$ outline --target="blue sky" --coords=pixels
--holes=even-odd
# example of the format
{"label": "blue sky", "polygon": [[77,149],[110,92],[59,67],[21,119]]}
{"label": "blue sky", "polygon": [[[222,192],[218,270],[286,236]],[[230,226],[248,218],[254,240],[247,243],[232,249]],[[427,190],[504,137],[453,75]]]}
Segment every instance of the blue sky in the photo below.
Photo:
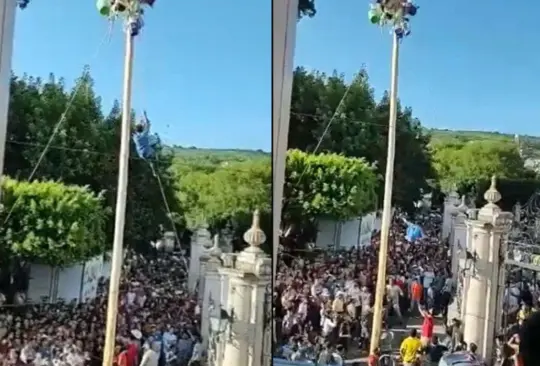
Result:
{"label": "blue sky", "polygon": [[[146,25],[135,46],[133,106],[137,111],[147,110],[156,130],[166,142],[189,146],[221,148],[247,148],[271,150],[271,1],[237,0],[233,1],[203,0],[192,1],[176,0],[157,0],[153,10],[147,11]],[[85,64],[90,65],[98,94],[102,96],[104,108],[109,109],[113,100],[121,98],[123,70],[124,36],[118,24],[110,40],[95,58],[96,50],[107,31],[107,21],[98,14],[93,0],[33,0],[27,9],[17,14],[13,67],[17,74],[27,73],[34,76],[46,76],[51,72],[63,77],[70,83],[80,75]]]}
{"label": "blue sky", "polygon": [[[412,106],[415,113],[427,127],[459,129],[492,130],[514,133],[540,135],[540,92],[536,85],[540,85],[540,51],[538,47],[540,34],[537,17],[540,12],[540,1],[527,0],[514,7],[511,2],[480,0],[476,1],[456,0],[451,1],[417,0],[420,9],[412,24],[412,36],[404,41],[401,48],[399,96],[405,104]],[[391,37],[388,32],[369,24],[367,18],[368,0],[317,0],[318,13],[315,18],[302,20],[299,25],[295,58],[296,64],[328,72],[336,69],[350,77],[365,63],[378,96],[390,85],[390,67]]]}

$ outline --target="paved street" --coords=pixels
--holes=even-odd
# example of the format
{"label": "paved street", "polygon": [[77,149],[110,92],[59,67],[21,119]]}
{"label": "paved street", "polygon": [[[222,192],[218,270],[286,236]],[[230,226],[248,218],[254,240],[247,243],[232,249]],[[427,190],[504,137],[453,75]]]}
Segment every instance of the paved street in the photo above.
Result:
{"label": "paved street", "polygon": [[[412,317],[406,319],[406,323],[405,327],[400,327],[396,326],[391,328],[393,335],[392,347],[394,355],[398,355],[399,351],[399,347],[403,339],[407,337],[408,334],[411,329],[416,328],[420,332],[422,322],[422,318],[418,317]],[[444,335],[444,327],[441,320],[437,317],[434,333],[441,337]],[[368,358],[366,354],[365,356],[345,361],[348,366],[356,362],[360,362],[361,365],[367,365],[367,360]]]}

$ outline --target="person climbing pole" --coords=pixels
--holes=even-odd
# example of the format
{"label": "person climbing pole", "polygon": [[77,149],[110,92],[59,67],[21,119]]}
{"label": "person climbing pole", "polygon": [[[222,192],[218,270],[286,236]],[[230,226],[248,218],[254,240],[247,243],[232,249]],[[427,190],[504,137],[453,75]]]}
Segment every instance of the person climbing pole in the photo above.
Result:
{"label": "person climbing pole", "polygon": [[135,130],[133,136],[136,146],[139,157],[146,159],[155,159],[156,151],[160,143],[159,137],[154,134],[150,134],[150,127],[151,125],[145,110],[143,117],[140,122],[135,125]]}

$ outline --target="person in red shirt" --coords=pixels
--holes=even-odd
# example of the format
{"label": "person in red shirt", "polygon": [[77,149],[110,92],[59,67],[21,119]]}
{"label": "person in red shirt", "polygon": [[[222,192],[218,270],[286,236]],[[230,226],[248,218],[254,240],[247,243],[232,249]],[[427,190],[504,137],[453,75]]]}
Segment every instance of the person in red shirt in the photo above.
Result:
{"label": "person in red shirt", "polygon": [[138,357],[139,359],[139,341],[133,336],[131,340],[127,345],[126,354],[128,366],[138,366],[139,362]]}
{"label": "person in red shirt", "polygon": [[114,361],[114,365],[119,366],[131,366],[129,365],[128,364],[128,360],[126,348],[121,345],[122,344],[117,344],[115,350],[116,357],[115,357]]}
{"label": "person in red shirt", "polygon": [[413,310],[419,306],[422,300],[423,291],[423,287],[419,280],[417,279],[416,279],[412,282],[411,287],[411,295],[410,312],[414,311]]}
{"label": "person in red shirt", "polygon": [[421,341],[423,346],[425,347],[429,345],[433,335],[434,327],[433,308],[429,308],[426,312],[420,305],[419,310],[423,318],[423,321],[421,329]]}

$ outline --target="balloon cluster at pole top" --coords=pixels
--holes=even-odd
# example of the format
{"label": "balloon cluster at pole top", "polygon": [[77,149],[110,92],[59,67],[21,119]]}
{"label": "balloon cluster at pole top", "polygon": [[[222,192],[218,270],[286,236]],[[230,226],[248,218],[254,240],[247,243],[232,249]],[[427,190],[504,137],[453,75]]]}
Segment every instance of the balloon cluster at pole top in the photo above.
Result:
{"label": "balloon cluster at pole top", "polygon": [[410,18],[416,15],[418,7],[409,0],[377,0],[376,2],[371,4],[368,14],[370,22],[380,26],[391,26],[399,40],[410,34],[410,28],[409,26]]}
{"label": "balloon cluster at pole top", "polygon": [[98,10],[101,15],[110,19],[113,20],[117,18],[123,18],[126,23],[127,30],[133,37],[137,36],[144,25],[143,16],[145,7],[152,7],[156,0],[97,0],[96,5]]}

